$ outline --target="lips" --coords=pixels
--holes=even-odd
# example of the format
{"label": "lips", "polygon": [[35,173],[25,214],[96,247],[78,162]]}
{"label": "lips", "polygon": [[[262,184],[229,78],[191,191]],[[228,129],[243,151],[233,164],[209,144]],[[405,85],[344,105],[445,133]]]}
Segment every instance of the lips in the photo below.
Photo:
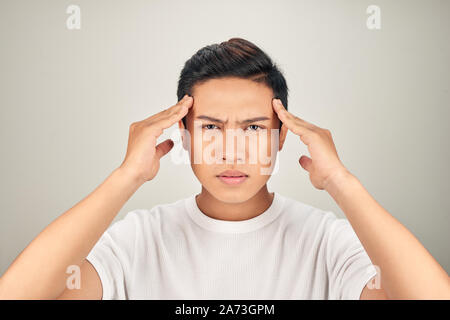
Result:
{"label": "lips", "polygon": [[236,185],[240,184],[245,181],[248,177],[248,175],[240,171],[236,170],[227,170],[216,176],[221,180],[221,181],[228,185]]}
{"label": "lips", "polygon": [[248,175],[240,171],[236,170],[227,170],[217,175],[220,177],[248,177]]}

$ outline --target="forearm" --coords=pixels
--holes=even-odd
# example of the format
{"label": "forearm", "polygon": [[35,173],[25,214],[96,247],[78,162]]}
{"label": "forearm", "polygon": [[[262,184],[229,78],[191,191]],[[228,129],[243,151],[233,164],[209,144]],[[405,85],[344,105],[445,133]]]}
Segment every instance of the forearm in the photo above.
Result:
{"label": "forearm", "polygon": [[367,191],[356,177],[348,173],[340,173],[329,180],[325,189],[333,198],[345,214],[373,263],[380,268],[381,278],[381,285],[390,299],[450,299],[450,284],[448,274],[430,254],[412,233],[382,207],[376,201]]}
{"label": "forearm", "polygon": [[92,193],[56,219],[49,225],[28,245],[14,261],[0,279],[0,299],[53,299],[60,295],[65,288],[66,280],[69,275],[66,271],[69,265],[80,265],[98,240],[111,223],[124,204],[139,187],[141,183],[122,170],[116,168]]}

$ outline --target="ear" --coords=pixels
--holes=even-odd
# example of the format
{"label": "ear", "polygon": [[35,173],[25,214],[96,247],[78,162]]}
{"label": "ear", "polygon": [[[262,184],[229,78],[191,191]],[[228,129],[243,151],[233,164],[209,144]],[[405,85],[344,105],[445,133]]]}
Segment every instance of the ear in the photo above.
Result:
{"label": "ear", "polygon": [[287,125],[282,124],[279,136],[279,151],[281,151],[285,141],[287,134],[288,130],[286,126]]}
{"label": "ear", "polygon": [[179,129],[180,129],[180,133],[181,135],[183,148],[187,151],[188,149],[188,143],[190,143],[190,141],[187,141],[189,137],[186,135],[187,131],[182,120],[181,119],[178,123]]}

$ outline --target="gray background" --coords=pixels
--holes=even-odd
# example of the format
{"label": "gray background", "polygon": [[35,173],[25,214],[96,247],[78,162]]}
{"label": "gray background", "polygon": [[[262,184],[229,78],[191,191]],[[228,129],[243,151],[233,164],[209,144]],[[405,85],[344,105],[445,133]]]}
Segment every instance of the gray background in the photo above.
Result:
{"label": "gray background", "polygon": [[[331,130],[340,157],[344,164],[363,184],[379,203],[411,231],[449,273],[450,257],[448,253],[450,217],[449,172],[449,59],[450,1],[444,1],[232,1],[2,1],[0,5],[0,78],[1,132],[0,275],[14,259],[45,226],[89,194],[122,162],[126,149],[129,125],[176,103],[177,80],[184,62],[201,47],[239,36],[250,40],[267,52],[284,72],[290,89],[289,107],[291,112],[308,121]],[[309,151],[291,131],[280,156],[279,170],[269,181],[269,189],[344,217],[343,213],[328,194],[313,187],[306,172],[298,165],[298,158]],[[129,211],[175,201],[200,191],[200,185],[188,165],[175,165],[168,155],[162,160],[160,172],[154,180],[143,185],[122,208],[115,220],[120,219]],[[71,31],[66,28],[66,7],[75,3],[81,7],[81,29]],[[366,9],[371,3],[381,7],[381,30],[368,30]],[[167,139],[177,126],[166,130],[160,141]]]}

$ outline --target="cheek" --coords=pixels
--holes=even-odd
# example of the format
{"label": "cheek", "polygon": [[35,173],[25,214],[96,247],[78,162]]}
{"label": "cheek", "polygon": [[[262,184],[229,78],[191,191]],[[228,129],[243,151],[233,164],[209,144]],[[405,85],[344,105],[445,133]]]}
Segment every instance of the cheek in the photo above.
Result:
{"label": "cheek", "polygon": [[276,157],[278,142],[278,136],[275,132],[271,133],[268,129],[267,132],[263,132],[259,134],[254,134],[248,141],[248,145],[247,152],[250,158],[254,158],[258,159],[258,164],[263,165],[267,164],[267,158],[271,158],[275,156]]}
{"label": "cheek", "polygon": [[191,162],[200,165],[206,165],[210,164],[217,163],[219,159],[215,156],[220,154],[220,152],[216,152],[221,144],[217,143],[215,138],[210,139],[206,133],[201,137],[196,137],[191,140],[192,151],[191,158]]}
{"label": "cheek", "polygon": [[207,165],[201,164],[192,164],[191,166],[195,175],[199,178],[200,181],[204,182],[204,180],[202,178],[209,176],[208,171],[209,173],[209,169]]}

